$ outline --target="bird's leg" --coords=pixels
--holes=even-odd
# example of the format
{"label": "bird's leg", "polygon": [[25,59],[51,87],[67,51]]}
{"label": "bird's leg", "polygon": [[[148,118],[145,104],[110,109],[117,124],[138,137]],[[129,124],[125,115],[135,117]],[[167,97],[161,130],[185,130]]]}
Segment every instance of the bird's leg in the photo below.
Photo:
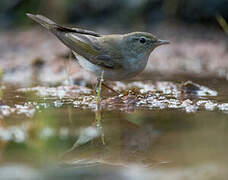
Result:
{"label": "bird's leg", "polygon": [[100,104],[101,100],[101,91],[103,80],[103,76],[104,72],[102,72],[101,77],[100,76],[97,80],[96,90],[97,98],[97,104]]}
{"label": "bird's leg", "polygon": [[113,89],[103,82],[102,81],[102,85],[105,87],[118,95],[120,95],[120,92],[117,91]]}
{"label": "bird's leg", "polygon": [[95,89],[96,95],[98,95],[99,85],[100,87],[101,79],[99,78],[97,78],[96,88]]}

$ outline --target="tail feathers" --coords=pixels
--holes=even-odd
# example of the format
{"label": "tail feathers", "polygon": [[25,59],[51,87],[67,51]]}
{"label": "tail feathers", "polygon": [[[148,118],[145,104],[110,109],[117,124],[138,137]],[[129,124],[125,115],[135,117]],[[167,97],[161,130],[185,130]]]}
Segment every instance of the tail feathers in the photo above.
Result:
{"label": "tail feathers", "polygon": [[35,15],[27,13],[26,15],[30,18],[32,19],[43,26],[44,27],[50,30],[51,29],[54,27],[56,27],[56,23],[49,19],[41,15]]}
{"label": "tail feathers", "polygon": [[100,34],[93,31],[86,30],[78,28],[71,28],[58,25],[56,23],[49,19],[41,15],[35,15],[27,13],[26,15],[30,18],[32,19],[46,28],[46,29],[50,30],[55,34],[59,32],[69,33],[73,32],[71,33],[76,33],[80,34],[89,35],[97,37],[98,37],[102,36]]}

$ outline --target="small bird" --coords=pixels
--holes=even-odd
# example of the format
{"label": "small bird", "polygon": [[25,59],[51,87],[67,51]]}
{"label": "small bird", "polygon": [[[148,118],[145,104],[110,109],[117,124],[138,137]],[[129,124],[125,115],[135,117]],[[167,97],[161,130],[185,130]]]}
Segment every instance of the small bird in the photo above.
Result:
{"label": "small bird", "polygon": [[109,80],[114,81],[132,78],[144,70],[148,61],[149,56],[152,51],[157,47],[165,44],[169,44],[169,42],[165,40],[160,40],[150,33],[144,32],[135,32],[124,34],[119,34],[103,35],[96,32],[78,28],[71,28],[62,26],[57,24],[51,20],[41,15],[37,15],[27,14],[27,16],[40,24],[50,31],[61,41],[69,48],[70,48],[81,66],[87,70],[93,72],[97,77],[99,82],[102,75],[104,80]]}

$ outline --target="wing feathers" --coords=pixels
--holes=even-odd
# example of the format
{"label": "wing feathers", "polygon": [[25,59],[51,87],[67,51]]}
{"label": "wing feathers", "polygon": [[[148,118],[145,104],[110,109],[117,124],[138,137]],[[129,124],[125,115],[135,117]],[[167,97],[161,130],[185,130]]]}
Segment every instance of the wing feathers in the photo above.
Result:
{"label": "wing feathers", "polygon": [[96,36],[94,37],[98,37],[102,36],[100,34],[93,31],[86,30],[78,28],[71,28],[58,25],[57,24],[56,29],[63,32],[69,32],[82,34],[87,35]]}
{"label": "wing feathers", "polygon": [[75,28],[65,27],[57,24],[53,21],[41,15],[26,14],[29,17],[43,26],[49,30],[53,33],[69,48],[85,58],[92,63],[102,67],[105,68],[119,68],[121,65],[115,61],[115,58],[111,56],[107,50],[101,45],[99,41],[98,38],[103,36],[93,31],[85,30],[86,29]]}

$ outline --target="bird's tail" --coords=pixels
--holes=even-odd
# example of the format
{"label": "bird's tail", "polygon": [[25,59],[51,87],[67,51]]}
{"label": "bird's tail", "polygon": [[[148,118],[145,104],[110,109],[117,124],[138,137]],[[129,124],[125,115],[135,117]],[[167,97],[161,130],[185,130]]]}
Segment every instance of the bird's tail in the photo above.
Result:
{"label": "bird's tail", "polygon": [[49,19],[41,15],[35,15],[27,13],[26,15],[30,18],[32,19],[43,26],[44,27],[50,30],[56,26],[56,23]]}

